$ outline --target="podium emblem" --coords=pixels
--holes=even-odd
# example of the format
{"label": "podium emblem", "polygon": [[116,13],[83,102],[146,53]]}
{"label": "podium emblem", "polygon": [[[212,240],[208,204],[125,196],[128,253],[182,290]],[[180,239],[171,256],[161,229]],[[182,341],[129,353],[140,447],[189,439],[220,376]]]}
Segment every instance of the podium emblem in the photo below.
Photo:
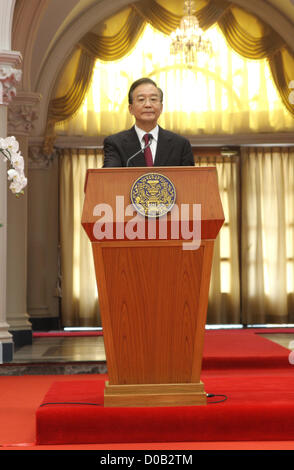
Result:
{"label": "podium emblem", "polygon": [[160,217],[166,214],[171,210],[175,203],[176,197],[176,191],[174,185],[170,179],[165,176],[158,173],[148,173],[139,177],[133,184],[131,190],[131,201],[137,212],[146,217]]}

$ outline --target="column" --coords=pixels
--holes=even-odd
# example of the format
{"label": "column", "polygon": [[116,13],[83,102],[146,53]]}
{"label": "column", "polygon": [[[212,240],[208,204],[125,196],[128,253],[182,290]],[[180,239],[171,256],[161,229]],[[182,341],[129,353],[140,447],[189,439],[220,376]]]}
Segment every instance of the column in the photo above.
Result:
{"label": "column", "polygon": [[[12,361],[13,355],[13,343],[12,336],[9,332],[9,326],[7,322],[7,307],[6,303],[7,275],[7,222],[7,164],[0,157],[0,224],[2,225],[0,228],[0,363]],[[16,94],[16,84],[21,80],[21,71],[17,69],[21,62],[21,53],[4,50],[0,50],[0,137],[7,137],[7,107],[9,103]],[[9,14],[9,6],[14,9],[14,2],[5,1],[1,4],[0,13],[0,18],[4,8],[4,13]],[[3,42],[0,36],[0,47]]]}
{"label": "column", "polygon": [[[15,347],[19,347],[28,344],[32,344],[32,325],[29,319],[27,308],[27,257],[28,241],[27,237],[28,229],[28,194],[30,183],[28,179],[28,186],[21,197],[17,198],[10,192],[8,192],[8,201],[7,228],[8,232],[7,251],[7,320],[9,324],[9,331],[12,333]],[[28,177],[28,141],[30,133],[34,130],[34,122],[38,117],[38,113],[39,103],[41,98],[40,94],[22,91],[17,93],[17,97],[10,103],[8,110],[8,135],[14,135],[19,143],[21,153],[24,159],[26,176]]]}

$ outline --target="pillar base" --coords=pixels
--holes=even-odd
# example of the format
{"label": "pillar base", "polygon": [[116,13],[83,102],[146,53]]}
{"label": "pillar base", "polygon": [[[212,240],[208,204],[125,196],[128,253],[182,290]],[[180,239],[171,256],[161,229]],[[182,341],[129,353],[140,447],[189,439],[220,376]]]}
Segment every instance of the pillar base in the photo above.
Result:
{"label": "pillar base", "polygon": [[19,348],[26,345],[32,345],[32,330],[9,330],[9,331],[12,335],[15,348]]}
{"label": "pillar base", "polygon": [[204,386],[202,382],[192,383],[160,384],[139,384],[117,385],[110,385],[106,381],[104,395],[104,407],[121,407],[176,406],[183,406],[206,405],[206,394],[204,390]]}
{"label": "pillar base", "polygon": [[5,363],[12,362],[13,358],[14,346],[13,342],[0,342],[0,362],[1,364]]}

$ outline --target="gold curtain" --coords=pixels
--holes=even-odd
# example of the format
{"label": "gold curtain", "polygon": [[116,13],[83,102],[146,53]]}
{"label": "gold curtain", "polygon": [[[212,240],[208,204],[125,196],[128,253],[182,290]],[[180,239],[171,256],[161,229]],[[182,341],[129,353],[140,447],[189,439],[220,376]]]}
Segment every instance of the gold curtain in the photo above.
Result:
{"label": "gold curtain", "polygon": [[[242,151],[242,189],[241,198],[242,216],[241,245],[239,243],[238,222],[238,172],[236,162],[224,160],[202,160],[196,164],[216,164],[219,177],[220,190],[228,225],[223,228],[216,243],[209,301],[208,318],[209,323],[239,323],[241,302],[244,323],[294,322],[294,252],[294,150],[285,148],[265,149],[249,148]],[[99,55],[106,61],[122,57],[131,51],[147,21],[161,31],[168,33],[176,28],[182,15],[182,2],[162,0],[139,1],[106,22],[106,31],[93,31],[80,40],[63,72],[55,90],[54,98],[50,103],[48,115],[47,148],[49,153],[54,141],[54,125],[58,122],[68,120],[78,112],[90,84],[95,62]],[[62,319],[65,326],[79,325],[86,326],[99,324],[100,320],[94,269],[90,264],[92,259],[88,240],[80,225],[85,172],[88,167],[101,167],[103,155],[93,150],[64,150],[62,154],[60,180],[61,236],[63,271]],[[289,83],[294,74],[294,57],[279,35],[258,19],[228,2],[200,0],[197,13],[201,26],[205,29],[217,23],[232,48],[240,54],[251,59],[267,58],[274,81],[284,104],[290,113],[294,116],[294,107],[289,104]],[[242,249],[242,261],[239,267],[239,253],[240,245]],[[276,122],[278,128],[280,119],[278,115]]]}
{"label": "gold curtain", "polygon": [[262,148],[243,148],[242,153],[242,296],[242,308],[244,320],[248,324],[267,323],[292,323],[294,319],[293,303],[294,281],[294,148]]}
{"label": "gold curtain", "polygon": [[[168,34],[178,26],[181,18],[179,8],[183,3],[164,0],[142,0],[131,5],[105,23],[106,29],[102,32],[90,32],[85,35],[78,44],[72,55],[79,53],[79,59],[71,72],[73,78],[66,92],[61,96],[59,87],[63,87],[63,73],[60,78],[54,96],[49,105],[47,130],[45,142],[45,151],[50,152],[54,139],[54,123],[69,119],[80,107],[91,80],[95,60],[99,58],[106,61],[113,61],[130,52],[134,46],[146,22],[148,22],[161,31]],[[294,110],[289,101],[289,83],[294,74],[294,55],[279,35],[270,27],[252,15],[224,0],[203,0],[199,4],[197,14],[201,28],[206,29],[217,22],[231,47],[241,55],[251,59],[257,59],[266,58],[269,63],[274,81],[286,108],[294,115]],[[125,22],[121,23],[123,17]]]}
{"label": "gold curtain", "polygon": [[239,254],[239,221],[238,217],[239,211],[239,196],[238,192],[239,184],[239,156],[235,157],[197,157],[197,151],[195,151],[196,155],[195,160],[195,166],[212,166],[216,167],[218,178],[219,189],[225,217],[225,222],[215,242],[208,304],[207,319],[207,324],[238,324],[241,322],[240,313],[240,285],[239,281],[240,277]]}
{"label": "gold curtain", "polygon": [[164,100],[163,111],[158,122],[162,127],[183,135],[192,136],[196,141],[197,135],[244,134],[259,132],[286,132],[293,131],[294,125],[293,117],[284,106],[276,89],[266,60],[254,61],[242,57],[230,48],[218,26],[212,26],[206,34],[214,45],[214,54],[207,64],[202,56],[192,68],[187,68],[169,56],[169,41],[165,35],[147,24],[132,53],[114,62],[109,63],[97,60],[94,68],[92,81],[83,104],[72,118],[55,125],[56,135],[99,137],[101,142],[103,137],[131,127],[134,121],[128,110],[127,93],[130,84],[140,76],[151,76],[164,91]]}
{"label": "gold curtain", "polygon": [[62,149],[60,156],[60,233],[62,269],[62,309],[61,314],[62,326],[95,326],[100,325],[100,314],[92,252],[88,238],[81,225],[81,221],[84,196],[84,185],[87,168],[102,168],[103,158],[101,152],[94,149]]}
{"label": "gold curtain", "polygon": [[[62,261],[62,326],[100,326],[99,302],[97,298],[97,291],[95,273],[92,258],[91,245],[81,225],[82,210],[84,198],[84,185],[86,168],[101,167],[103,158],[101,153],[92,149],[64,149],[61,154],[60,167],[60,202]],[[213,324],[240,323],[239,257],[238,252],[238,203],[237,199],[238,189],[238,159],[222,158],[196,158],[196,166],[215,166],[218,174],[219,186],[226,222],[215,243],[209,298],[208,315],[208,323]]]}
{"label": "gold curtain", "polygon": [[[294,148],[249,147],[241,149],[241,157],[195,157],[196,166],[215,166],[218,174],[219,188],[225,216],[225,223],[215,243],[208,307],[208,324],[230,324],[242,322],[246,324],[279,323],[294,323]],[[84,182],[87,168],[98,168],[102,166],[103,157],[101,152],[91,149],[66,149],[62,151],[60,163],[60,202],[62,261],[62,322],[64,326],[100,326],[99,304],[90,243],[80,223],[84,196]]]}
{"label": "gold curtain", "polygon": [[[51,155],[55,138],[55,131],[54,127],[56,123],[68,119],[74,115],[81,105],[87,92],[89,86],[91,82],[92,74],[96,58],[81,49],[76,49],[69,62],[69,66],[65,70],[62,79],[59,83],[59,89],[55,98],[50,101],[48,111],[45,142],[44,145],[44,152]],[[68,88],[62,95],[61,90],[63,91],[65,83],[68,83]],[[72,75],[74,79],[72,82]]]}

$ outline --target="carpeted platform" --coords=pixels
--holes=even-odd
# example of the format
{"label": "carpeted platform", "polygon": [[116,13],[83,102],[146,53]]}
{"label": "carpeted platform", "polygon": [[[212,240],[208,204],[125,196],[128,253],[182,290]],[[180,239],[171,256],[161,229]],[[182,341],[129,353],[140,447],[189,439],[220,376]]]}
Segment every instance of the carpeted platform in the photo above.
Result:
{"label": "carpeted platform", "polygon": [[289,363],[289,350],[261,336],[264,332],[268,333],[268,330],[233,330],[227,331],[220,330],[216,331],[207,331],[205,335],[202,366],[203,370],[211,370],[222,369],[255,367],[269,368],[285,366]]}
{"label": "carpeted platform", "polygon": [[[221,403],[213,403],[218,397],[208,399],[209,404],[205,406],[185,407],[139,408],[103,408],[104,380],[76,382],[55,382],[45,397],[42,405],[37,412],[37,444],[73,444],[96,443],[203,441],[266,440],[294,440],[294,376],[261,376],[247,375],[245,376],[223,377],[203,377],[207,393],[226,394],[227,400]],[[66,402],[70,404],[53,404]]]}
{"label": "carpeted platform", "polygon": [[[259,336],[252,332],[209,332],[206,336],[205,343],[202,378],[206,392],[217,396],[209,398],[206,406],[139,408],[103,408],[103,395],[106,376],[97,376],[97,380],[66,381],[53,383],[36,412],[36,439],[38,445],[101,443],[203,441],[294,440],[294,371],[288,359],[289,350]],[[226,400],[221,402],[225,394]]]}

